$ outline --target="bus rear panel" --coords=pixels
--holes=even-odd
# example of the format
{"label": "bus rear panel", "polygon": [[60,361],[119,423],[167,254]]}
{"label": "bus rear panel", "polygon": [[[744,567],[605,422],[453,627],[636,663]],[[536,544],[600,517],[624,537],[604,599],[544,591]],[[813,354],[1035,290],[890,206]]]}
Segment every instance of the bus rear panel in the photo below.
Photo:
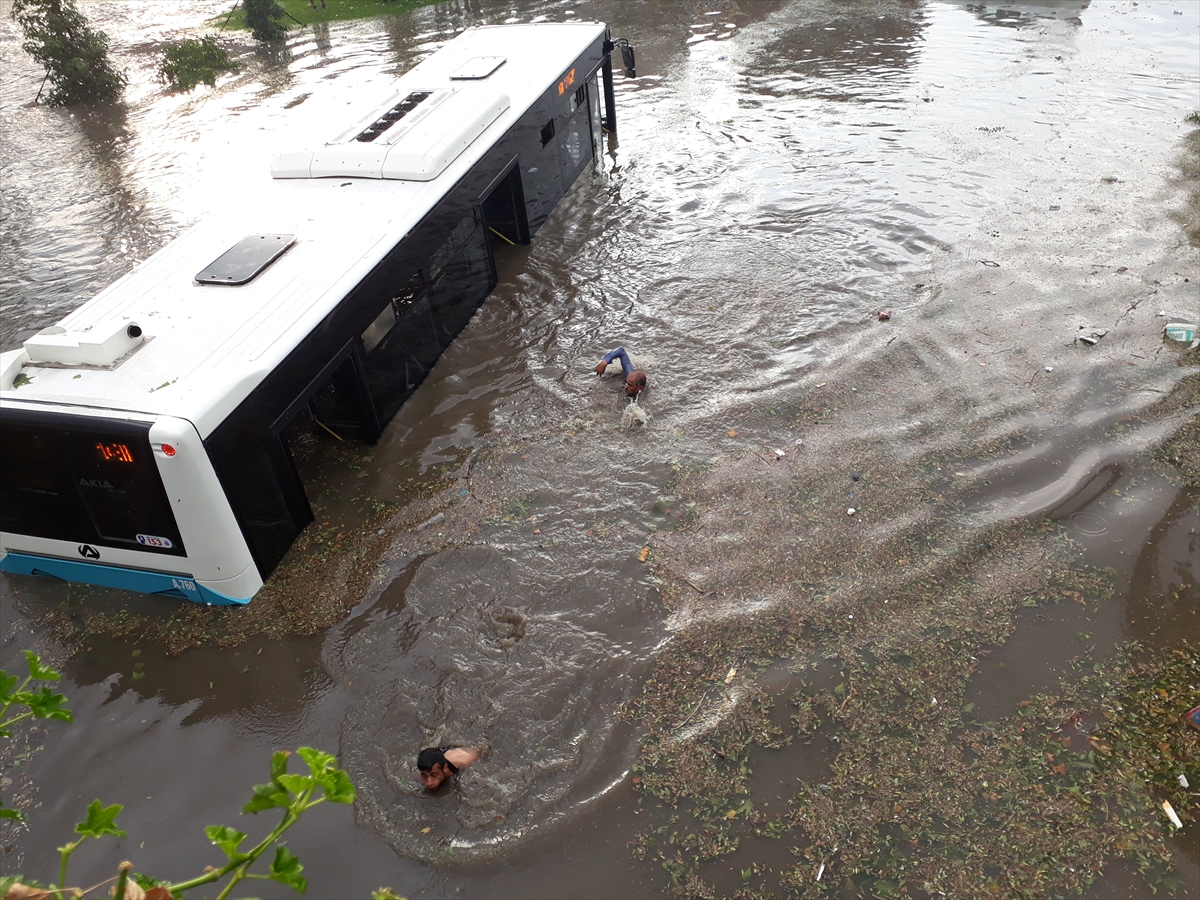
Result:
{"label": "bus rear panel", "polygon": [[6,403],[0,413],[0,569],[224,605],[247,602],[262,584],[196,431],[187,421],[171,418],[127,417],[105,411],[86,414]]}

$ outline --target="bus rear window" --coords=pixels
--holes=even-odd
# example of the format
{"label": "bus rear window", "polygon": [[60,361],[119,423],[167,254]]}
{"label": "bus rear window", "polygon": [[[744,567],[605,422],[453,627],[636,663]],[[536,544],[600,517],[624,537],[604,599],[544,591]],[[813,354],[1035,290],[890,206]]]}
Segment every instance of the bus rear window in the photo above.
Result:
{"label": "bus rear window", "polygon": [[0,411],[0,528],[6,532],[104,546],[182,556],[185,551],[149,442],[149,423],[142,423],[12,409]]}

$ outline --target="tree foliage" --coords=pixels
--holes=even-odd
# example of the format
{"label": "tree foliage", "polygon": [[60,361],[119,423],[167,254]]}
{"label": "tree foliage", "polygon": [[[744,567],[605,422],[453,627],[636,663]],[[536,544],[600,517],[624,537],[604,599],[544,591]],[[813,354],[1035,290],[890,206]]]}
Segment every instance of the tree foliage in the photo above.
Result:
{"label": "tree foliage", "polygon": [[212,36],[207,36],[200,40],[188,39],[164,46],[164,55],[159,72],[159,78],[177,92],[190,90],[201,82],[214,87],[218,73],[239,69],[238,64],[229,58],[228,53],[218,45]]}
{"label": "tree foliage", "polygon": [[283,39],[286,34],[287,29],[281,20],[286,14],[284,8],[275,0],[244,0],[245,23],[252,31],[254,37],[259,41],[274,42]]}
{"label": "tree foliage", "polygon": [[[121,862],[114,878],[88,888],[67,886],[68,858],[87,838],[126,837],[126,832],[117,825],[116,818],[123,808],[120,804],[103,805],[98,798],[88,806],[85,820],[74,827],[79,837],[59,848],[60,864],[57,882],[45,887],[18,874],[0,873],[0,898],[47,898],[54,895],[82,898],[114,883],[111,895],[118,900],[171,900],[205,885],[224,884],[218,896],[222,900],[244,879],[271,879],[303,894],[308,886],[299,860],[280,839],[306,810],[323,803],[352,804],[356,789],[333,755],[303,746],[294,753],[308,770],[306,775],[287,771],[292,752],[274,752],[270,766],[270,782],[255,786],[242,812],[249,815],[278,809],[283,816],[260,841],[243,847],[248,835],[224,824],[206,826],[205,837],[227,857],[225,863],[207,867],[200,876],[174,883],[136,872],[133,862]],[[30,690],[31,681],[60,681],[60,673],[42,663],[35,653],[24,651],[30,675],[23,679],[0,669],[0,737],[10,737],[9,726],[30,717],[72,722],[71,713],[63,707],[67,698],[43,686],[39,691]],[[249,872],[251,866],[274,847],[274,854],[266,873]],[[0,818],[20,819],[20,813],[0,804]],[[382,888],[378,894],[387,900],[397,896]]]}
{"label": "tree foliage", "polygon": [[108,57],[109,41],[107,35],[90,27],[85,16],[79,11],[74,0],[13,0],[12,13],[25,35],[22,48],[44,67],[50,87],[45,102],[53,106],[92,105],[111,103],[120,97],[126,82],[125,76],[113,67]]}

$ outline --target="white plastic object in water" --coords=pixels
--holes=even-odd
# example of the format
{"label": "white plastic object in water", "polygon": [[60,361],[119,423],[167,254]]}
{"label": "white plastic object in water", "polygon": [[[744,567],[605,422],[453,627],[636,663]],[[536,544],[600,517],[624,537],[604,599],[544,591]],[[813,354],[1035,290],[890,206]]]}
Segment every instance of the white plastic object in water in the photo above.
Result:
{"label": "white plastic object in water", "polygon": [[1175,811],[1169,801],[1165,800],[1162,803],[1162,807],[1167,816],[1177,830],[1183,828],[1183,824]]}
{"label": "white plastic object in water", "polygon": [[1190,342],[1195,339],[1200,335],[1200,329],[1197,325],[1189,323],[1168,323],[1165,327],[1164,332],[1165,336],[1169,339],[1185,343]]}
{"label": "white plastic object in water", "polygon": [[627,430],[631,429],[636,425],[640,425],[644,426],[648,421],[649,415],[638,403],[636,398],[633,398],[622,413],[622,427]]}

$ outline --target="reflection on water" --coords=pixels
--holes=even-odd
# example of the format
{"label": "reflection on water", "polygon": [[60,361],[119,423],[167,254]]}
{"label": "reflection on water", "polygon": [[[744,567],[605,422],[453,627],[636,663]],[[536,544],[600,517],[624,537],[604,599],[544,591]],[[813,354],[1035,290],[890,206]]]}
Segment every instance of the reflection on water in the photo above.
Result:
{"label": "reflection on water", "polygon": [[[245,68],[213,89],[168,97],[154,81],[155,46],[229,10],[216,0],[183,6],[111,2],[86,7],[131,75],[126,106],[91,114],[29,106],[41,74],[20,52],[10,19],[0,23],[5,78],[0,86],[0,346],[9,349],[121,275],[193,220],[252,196],[273,152],[330,136],[345,94],[384,93],[391,79],[471,23],[597,17],[637,46],[639,79],[618,79],[618,136],[610,138],[603,171],[581,181],[532,246],[501,258],[501,285],[384,435],[361,479],[348,473],[323,505],[394,498],[408,475],[463,458],[481,443],[514,450],[500,461],[509,504],[466,544],[415,558],[388,559],[381,579],[345,623],[312,638],[196,650],[170,661],[131,641],[95,641],[66,667],[79,696],[75,749],[119,720],[121,752],[63,780],[62,753],[37,758],[45,800],[21,852],[47,854],[75,821],[74,794],[114,796],[107,783],[154,772],[149,793],[188,810],[238,809],[272,745],[307,743],[338,750],[359,786],[358,829],[299,828],[295,839],[318,894],[347,888],[319,873],[357,871],[354,887],[494,894],[605,893],[596,871],[622,865],[621,890],[656,895],[612,836],[636,826],[621,782],[636,751],[636,735],[617,718],[670,633],[640,550],[679,518],[671,482],[679,470],[745,450],[728,436],[755,420],[755,442],[781,447],[789,429],[774,411],[829,360],[854,352],[856,330],[890,307],[899,330],[937,296],[933,283],[956,268],[1013,279],[1034,261],[1154,266],[1174,236],[1156,213],[1178,118],[1195,104],[1193,6],[1145,10],[1072,4],[876,3],[442,3],[403,15],[301,30],[275,51],[226,35]],[[1009,449],[969,473],[986,483],[963,522],[1045,513],[1059,517],[1100,560],[1117,552],[1125,600],[1085,624],[1067,607],[1028,632],[1056,637],[1002,650],[1047,684],[1076,634],[1152,637],[1165,619],[1195,628],[1194,497],[1140,477],[1130,455],[1156,438],[1151,430],[1104,440],[1116,396],[1132,410],[1174,378],[1147,363],[1118,370],[1043,340],[1051,328],[1074,334],[1088,306],[1044,264],[1025,297],[998,308],[984,281],[946,299],[945,329],[912,344],[926,376]],[[600,354],[622,343],[648,363],[650,427],[623,434],[620,389],[589,374]],[[448,741],[490,746],[490,756],[435,796],[420,791],[411,769],[418,747]],[[991,318],[1032,322],[1030,370],[1043,380],[974,383],[961,367],[1027,349],[992,345]],[[56,605],[68,597],[60,586],[4,577],[4,603]],[[199,792],[169,779],[164,752],[199,777],[217,769],[238,776]],[[878,384],[913,423],[928,416],[905,384]],[[1194,297],[1156,268],[1156,303],[1184,305]],[[1040,413],[1046,363],[1053,363],[1062,419]],[[997,676],[978,685],[981,706],[1015,704]],[[147,847],[148,863],[187,855],[182,835]],[[962,437],[952,428],[890,440],[958,447]],[[151,603],[97,590],[86,603]],[[433,874],[411,862],[476,861]],[[877,436],[878,422],[862,421],[847,439]],[[828,748],[813,749],[813,772],[827,764]],[[1098,275],[1087,290],[1117,291]],[[1099,195],[1101,174],[1122,179]]]}
{"label": "reflection on water", "polygon": [[1082,24],[1082,15],[1090,4],[1090,0],[1040,0],[1036,2],[990,3],[980,3],[969,0],[958,0],[964,7],[986,23],[1003,27],[1015,28],[1041,26],[1046,19],[1063,21],[1068,24],[1078,26]]}

